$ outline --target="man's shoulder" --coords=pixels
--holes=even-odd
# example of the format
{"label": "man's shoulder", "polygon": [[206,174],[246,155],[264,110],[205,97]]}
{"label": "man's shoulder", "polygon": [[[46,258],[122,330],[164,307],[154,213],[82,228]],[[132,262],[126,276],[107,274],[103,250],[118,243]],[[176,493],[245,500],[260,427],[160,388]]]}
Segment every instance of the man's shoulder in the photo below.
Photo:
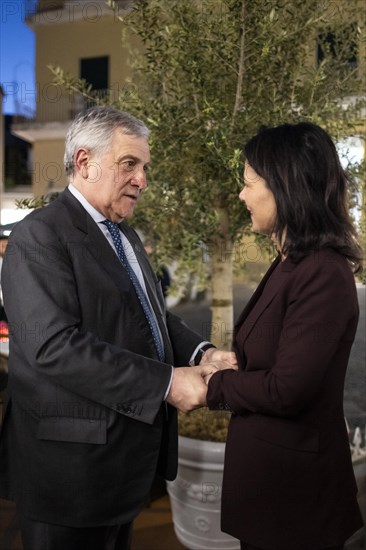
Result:
{"label": "man's shoulder", "polygon": [[17,223],[12,232],[11,237],[13,239],[20,235],[30,234],[37,228],[48,227],[57,233],[60,231],[65,232],[68,225],[70,225],[75,217],[80,214],[81,208],[77,202],[68,191],[63,191],[51,202],[45,206],[34,210]]}

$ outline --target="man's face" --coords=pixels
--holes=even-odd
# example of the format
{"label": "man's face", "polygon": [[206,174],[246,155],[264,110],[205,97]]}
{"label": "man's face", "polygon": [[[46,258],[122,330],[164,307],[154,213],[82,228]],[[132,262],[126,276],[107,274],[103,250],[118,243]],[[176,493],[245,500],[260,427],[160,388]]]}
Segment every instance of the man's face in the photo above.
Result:
{"label": "man's face", "polygon": [[92,205],[108,219],[117,223],[124,219],[132,216],[138,199],[142,192],[147,186],[146,170],[150,161],[150,155],[149,146],[146,138],[127,135],[123,135],[120,131],[116,130],[110,147],[108,151],[99,156],[89,156],[87,167],[88,180],[83,183],[83,194]]}

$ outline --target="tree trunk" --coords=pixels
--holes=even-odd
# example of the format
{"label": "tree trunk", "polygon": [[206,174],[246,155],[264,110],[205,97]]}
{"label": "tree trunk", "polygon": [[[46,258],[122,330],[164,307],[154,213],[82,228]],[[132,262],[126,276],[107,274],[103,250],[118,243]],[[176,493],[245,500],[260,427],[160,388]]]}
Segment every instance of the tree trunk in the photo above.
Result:
{"label": "tree trunk", "polygon": [[211,276],[212,302],[211,309],[212,313],[211,336],[211,342],[221,349],[231,350],[231,346],[233,326],[233,286],[232,282],[233,272],[233,244],[228,229],[229,225],[228,212],[224,209],[219,207],[219,229],[211,245]]}
{"label": "tree trunk", "polygon": [[[363,262],[363,270],[361,274],[363,283],[366,283],[366,252],[365,254],[366,248],[366,183],[364,179],[360,185],[361,191],[361,216],[359,224],[360,243],[363,250],[364,255]],[[362,157],[365,162],[366,156],[366,144],[364,140],[363,145],[364,149]]]}

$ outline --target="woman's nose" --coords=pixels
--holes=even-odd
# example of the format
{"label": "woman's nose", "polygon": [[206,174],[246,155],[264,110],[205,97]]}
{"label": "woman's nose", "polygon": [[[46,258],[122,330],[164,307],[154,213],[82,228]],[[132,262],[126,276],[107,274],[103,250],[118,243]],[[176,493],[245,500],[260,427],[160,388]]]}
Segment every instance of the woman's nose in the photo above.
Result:
{"label": "woman's nose", "polygon": [[239,198],[240,200],[245,202],[245,198],[246,194],[245,192],[246,190],[245,185],[239,194]]}

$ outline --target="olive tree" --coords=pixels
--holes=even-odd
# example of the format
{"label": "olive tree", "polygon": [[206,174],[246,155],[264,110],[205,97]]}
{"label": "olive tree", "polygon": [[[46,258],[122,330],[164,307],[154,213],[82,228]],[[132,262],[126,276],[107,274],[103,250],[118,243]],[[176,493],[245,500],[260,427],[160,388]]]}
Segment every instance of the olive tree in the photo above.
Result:
{"label": "olive tree", "polygon": [[[361,102],[358,98],[365,87],[362,77],[364,42],[362,23],[366,9],[361,1],[298,0],[143,0],[135,3],[128,16],[118,11],[118,3],[114,5],[121,22],[125,44],[134,33],[142,46],[131,50],[132,78],[121,87],[121,92],[114,104],[141,117],[151,129],[152,164],[149,176],[150,185],[136,214],[136,222],[147,235],[156,239],[158,257],[165,262],[176,260],[179,265],[178,272],[199,274],[211,286],[212,304],[212,341],[221,347],[228,348],[233,324],[233,303],[232,294],[233,262],[241,257],[241,238],[251,225],[244,206],[238,199],[243,170],[242,145],[262,126],[307,120],[320,124],[337,140],[361,131],[358,126]],[[53,68],[55,82],[93,97],[93,93],[83,82],[63,73],[61,68]]]}

